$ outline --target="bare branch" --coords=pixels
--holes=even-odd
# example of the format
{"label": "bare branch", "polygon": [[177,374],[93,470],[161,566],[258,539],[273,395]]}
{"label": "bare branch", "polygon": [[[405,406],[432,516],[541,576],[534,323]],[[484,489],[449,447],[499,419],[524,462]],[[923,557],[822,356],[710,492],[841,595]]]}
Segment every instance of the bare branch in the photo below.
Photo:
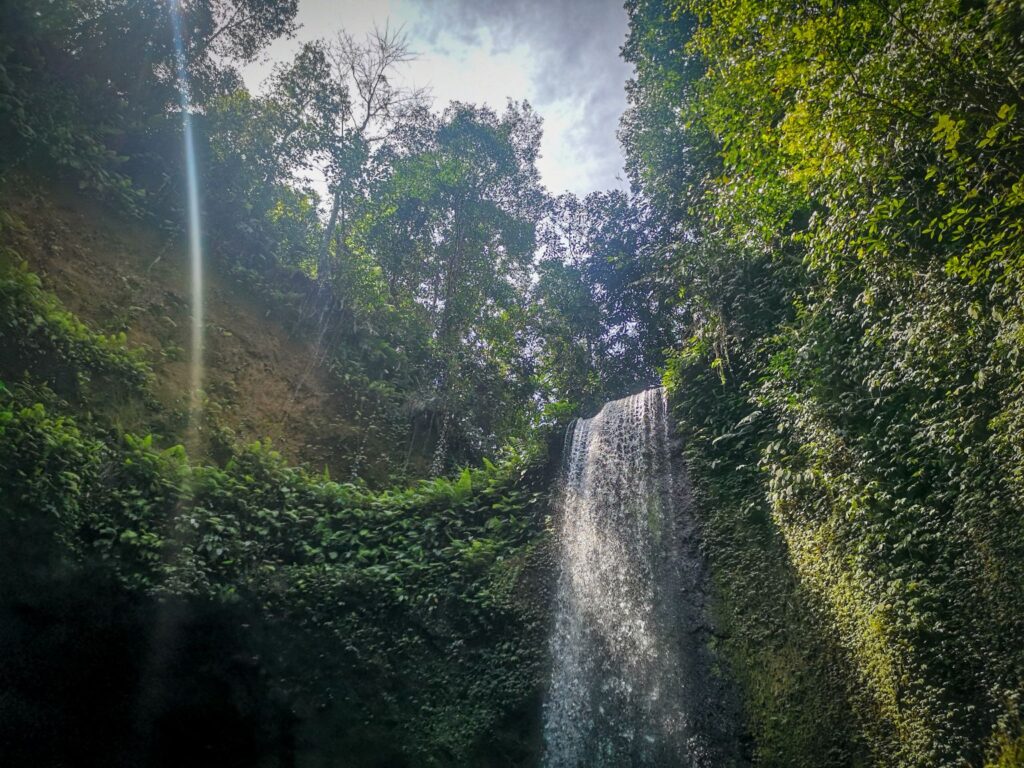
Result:
{"label": "bare branch", "polygon": [[345,83],[356,96],[349,118],[352,130],[369,143],[380,141],[392,132],[394,122],[412,106],[424,103],[428,93],[422,88],[397,88],[389,78],[397,67],[415,60],[416,56],[409,48],[407,37],[402,28],[393,29],[387,24],[383,29],[376,28],[368,34],[363,42],[357,42],[349,33],[339,32],[328,51],[338,80]]}

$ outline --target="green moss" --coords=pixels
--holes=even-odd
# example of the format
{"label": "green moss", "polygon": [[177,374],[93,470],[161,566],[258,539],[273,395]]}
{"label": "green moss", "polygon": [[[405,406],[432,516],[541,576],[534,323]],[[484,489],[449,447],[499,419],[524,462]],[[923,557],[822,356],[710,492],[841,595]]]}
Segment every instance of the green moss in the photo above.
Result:
{"label": "green moss", "polygon": [[716,649],[738,685],[755,765],[781,768],[865,765],[869,762],[857,731],[854,704],[840,672],[845,661],[814,594],[806,588],[790,560],[786,539],[771,517],[762,478],[752,457],[753,435],[724,437],[714,431],[729,418],[721,410],[732,407],[727,390],[713,384],[707,388],[694,386],[693,373],[678,370],[668,378],[686,456],[714,589],[714,613],[717,626]]}
{"label": "green moss", "polygon": [[991,751],[991,755],[985,763],[985,768],[1019,768],[1024,765],[1024,735],[1019,735],[1015,738],[1001,732],[993,741],[993,747]]}

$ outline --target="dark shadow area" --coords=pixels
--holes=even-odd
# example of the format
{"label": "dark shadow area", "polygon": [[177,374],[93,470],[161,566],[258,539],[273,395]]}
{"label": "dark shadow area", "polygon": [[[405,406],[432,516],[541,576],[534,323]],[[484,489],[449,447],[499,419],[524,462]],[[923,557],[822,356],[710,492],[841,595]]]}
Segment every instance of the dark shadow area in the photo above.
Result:
{"label": "dark shadow area", "polygon": [[243,607],[179,602],[167,605],[131,596],[101,577],[69,571],[44,581],[36,580],[30,591],[4,589],[0,617],[0,761],[7,766],[166,766],[197,765],[241,766],[292,766],[294,719],[272,692],[253,641],[254,621]]}

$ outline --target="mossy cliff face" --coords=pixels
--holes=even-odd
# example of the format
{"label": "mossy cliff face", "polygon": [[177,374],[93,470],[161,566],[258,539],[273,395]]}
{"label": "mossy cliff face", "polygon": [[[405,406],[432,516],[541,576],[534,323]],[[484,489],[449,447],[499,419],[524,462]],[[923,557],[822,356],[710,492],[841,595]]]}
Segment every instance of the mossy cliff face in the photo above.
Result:
{"label": "mossy cliff face", "polygon": [[[674,371],[676,411],[701,515],[706,553],[714,578],[720,636],[714,640],[743,693],[751,756],[758,766],[889,766],[1020,765],[1018,707],[1021,662],[1019,601],[1012,597],[1021,584],[1013,574],[1019,563],[1005,519],[966,512],[967,499],[948,491],[950,504],[932,508],[898,504],[888,512],[869,499],[856,469],[825,477],[786,458],[777,443],[789,426],[746,404],[737,389],[707,380],[698,388],[700,369]],[[819,454],[824,467],[845,460],[839,449]],[[994,487],[989,489],[989,504],[1000,498]],[[813,456],[809,445],[797,455]]]}
{"label": "mossy cliff face", "polygon": [[667,371],[697,482],[707,496],[708,556],[718,576],[725,645],[746,688],[754,749],[763,763],[948,768],[1012,760],[1024,687],[1024,492],[1024,371],[1020,352],[1024,325],[1024,241],[1021,31],[1024,19],[1020,3],[935,0],[820,2],[681,0],[629,0],[630,33],[623,54],[636,67],[622,132],[632,181],[659,221],[659,246],[679,290],[679,330]]}
{"label": "mossy cliff face", "polygon": [[716,655],[726,663],[720,673],[734,680],[742,698],[746,756],[755,765],[781,768],[871,765],[843,679],[844,657],[817,598],[803,583],[790,557],[786,541],[772,518],[751,434],[738,434],[733,441],[718,440],[716,425],[734,404],[733,396],[714,379],[712,371],[691,371],[709,389],[697,390],[697,381],[676,381],[672,393],[677,429],[694,494],[694,507],[703,540],[703,553],[712,577],[712,600],[716,631],[712,641]]}

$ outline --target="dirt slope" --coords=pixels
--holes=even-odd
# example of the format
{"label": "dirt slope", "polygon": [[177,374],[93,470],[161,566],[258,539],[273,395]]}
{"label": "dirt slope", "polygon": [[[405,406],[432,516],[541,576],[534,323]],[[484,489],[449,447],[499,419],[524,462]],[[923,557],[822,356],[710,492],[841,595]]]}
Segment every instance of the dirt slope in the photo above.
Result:
{"label": "dirt slope", "polygon": [[[164,234],[149,224],[118,215],[84,197],[63,192],[22,192],[0,199],[0,204],[23,224],[21,231],[6,234],[9,243],[71,311],[94,329],[104,332],[126,332],[130,344],[144,347],[157,375],[153,392],[163,411],[148,424],[125,424],[130,428],[149,427],[167,439],[180,439],[188,414],[190,313],[188,254],[179,236]],[[319,469],[327,466],[334,477],[347,478],[355,468],[371,477],[384,471],[385,457],[365,461],[364,425],[355,424],[352,393],[346,393],[339,378],[319,364],[312,340],[295,333],[297,314],[294,307],[273,304],[208,260],[206,272],[205,392],[207,399],[204,445],[214,459],[219,441],[268,439],[287,457]]]}

